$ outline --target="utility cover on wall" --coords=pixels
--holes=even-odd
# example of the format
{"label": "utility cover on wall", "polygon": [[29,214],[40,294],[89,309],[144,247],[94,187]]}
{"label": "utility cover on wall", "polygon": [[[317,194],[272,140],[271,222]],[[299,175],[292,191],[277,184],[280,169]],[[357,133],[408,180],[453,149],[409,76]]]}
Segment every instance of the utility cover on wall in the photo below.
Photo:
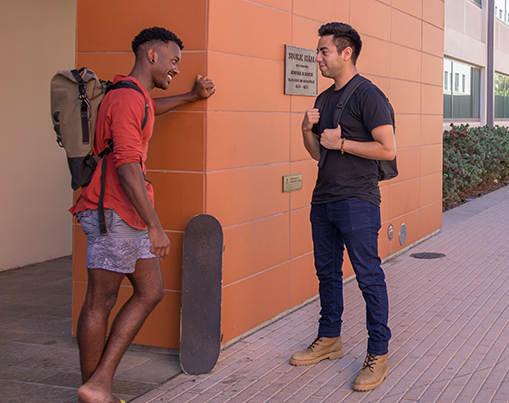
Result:
{"label": "utility cover on wall", "polygon": [[402,247],[405,244],[407,236],[407,230],[405,224],[403,223],[400,228],[399,235],[399,242]]}
{"label": "utility cover on wall", "polygon": [[394,228],[392,224],[391,223],[388,227],[387,233],[389,241],[390,240],[392,240],[394,235]]}

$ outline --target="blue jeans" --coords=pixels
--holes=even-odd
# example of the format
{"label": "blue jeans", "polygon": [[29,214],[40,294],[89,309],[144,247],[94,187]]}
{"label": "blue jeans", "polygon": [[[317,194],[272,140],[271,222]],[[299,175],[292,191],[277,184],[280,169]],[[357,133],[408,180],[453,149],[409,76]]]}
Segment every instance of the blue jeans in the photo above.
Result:
{"label": "blue jeans", "polygon": [[342,315],[344,307],[343,300],[343,275],[342,268],[345,245],[366,305],[366,316],[368,336],[368,346],[367,350],[368,354],[382,355],[388,353],[388,344],[391,334],[388,324],[388,297],[384,274],[378,254],[378,233],[381,226],[380,211],[379,207],[369,202],[353,198],[325,204],[312,205],[310,216],[314,247],[315,265],[319,282],[319,290],[321,306],[318,337],[336,337],[341,335]]}

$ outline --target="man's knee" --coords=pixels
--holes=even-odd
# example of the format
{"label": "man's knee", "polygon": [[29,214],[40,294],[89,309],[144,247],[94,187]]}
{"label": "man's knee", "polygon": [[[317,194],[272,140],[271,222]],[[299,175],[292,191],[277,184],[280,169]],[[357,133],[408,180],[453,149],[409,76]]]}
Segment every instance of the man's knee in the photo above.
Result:
{"label": "man's knee", "polygon": [[161,302],[164,296],[164,289],[162,285],[161,286],[155,287],[149,291],[145,293],[144,292],[144,297],[146,300],[148,305],[150,305],[154,307]]}
{"label": "man's knee", "polygon": [[154,283],[149,286],[146,284],[140,285],[135,283],[133,285],[134,291],[133,296],[142,300],[144,305],[154,307],[163,299],[164,295],[164,288],[162,284]]}
{"label": "man's knee", "polygon": [[102,309],[111,310],[116,303],[120,285],[123,276],[118,273],[112,273],[97,269],[90,269],[85,304],[94,309]]}
{"label": "man's knee", "polygon": [[89,286],[84,304],[90,308],[95,310],[102,309],[109,311],[113,308],[117,300],[118,294],[118,290],[99,290],[94,287]]}

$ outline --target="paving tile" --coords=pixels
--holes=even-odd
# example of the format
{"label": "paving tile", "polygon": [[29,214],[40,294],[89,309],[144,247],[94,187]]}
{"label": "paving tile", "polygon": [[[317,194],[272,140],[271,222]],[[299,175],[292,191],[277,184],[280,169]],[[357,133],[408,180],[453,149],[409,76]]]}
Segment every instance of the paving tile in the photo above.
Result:
{"label": "paving tile", "polygon": [[308,401],[308,399],[318,388],[319,387],[309,385],[305,385],[295,393],[288,398],[287,401],[293,403],[297,403],[304,402]]}
{"label": "paving tile", "polygon": [[164,390],[157,388],[155,388],[132,400],[130,401],[133,403],[146,403],[154,401],[158,398],[163,394],[164,394]]}
{"label": "paving tile", "polygon": [[[264,402],[272,397],[283,389],[286,385],[285,383],[277,382],[277,381],[269,385],[252,398],[253,401],[262,402]],[[283,401],[287,399],[282,400]]]}
{"label": "paving tile", "polygon": [[181,372],[179,361],[177,356],[165,354],[161,354],[150,359],[146,358],[137,365],[134,365],[128,369],[118,370],[115,378],[126,381],[133,381],[149,383],[157,386],[162,383],[172,378]]}
{"label": "paving tile", "polygon": [[[348,391],[339,389],[340,390],[336,390],[328,396],[323,400],[324,403],[328,403],[339,402],[339,401],[344,402],[349,401],[346,399],[352,395],[352,391]],[[355,401],[360,401],[357,399],[361,398],[361,396],[357,396]]]}
{"label": "paving tile", "polygon": [[77,342],[75,338],[74,338],[69,335],[46,334],[36,333],[24,333],[24,337],[19,337],[15,340],[20,343],[24,343],[36,345],[73,348],[78,350]]}
{"label": "paving tile", "polygon": [[497,390],[488,388],[482,388],[476,396],[474,397],[473,402],[476,403],[482,403],[491,402]]}
{"label": "paving tile", "polygon": [[37,383],[48,385],[53,385],[74,388],[77,390],[81,385],[81,376],[80,372],[67,373],[63,372],[56,372],[49,376],[39,379]]}
{"label": "paving tile", "polygon": [[27,367],[27,365],[21,365],[26,362],[30,363],[35,357],[54,351],[55,347],[51,346],[44,346],[21,343],[16,342],[0,341],[0,362],[4,365],[13,365]]}
{"label": "paving tile", "polygon": [[77,390],[72,388],[62,387],[58,387],[33,383],[15,382],[9,382],[0,380],[0,396],[2,396],[2,403],[36,402],[41,403],[59,403],[76,397]]}
{"label": "paving tile", "polygon": [[72,348],[56,347],[49,350],[44,351],[37,355],[20,362],[16,365],[28,368],[57,368],[61,371],[71,373],[80,371],[78,351]]}
{"label": "paving tile", "polygon": [[255,382],[256,382],[256,379],[252,378],[243,378],[238,381],[228,386],[228,388],[221,392],[221,396],[229,397],[230,398],[234,397],[238,395],[248,388]]}
{"label": "paving tile", "polygon": [[8,381],[25,382],[36,382],[40,380],[48,377],[55,373],[55,369],[48,369],[36,368],[38,369],[18,367],[13,365],[0,365],[0,380]]}

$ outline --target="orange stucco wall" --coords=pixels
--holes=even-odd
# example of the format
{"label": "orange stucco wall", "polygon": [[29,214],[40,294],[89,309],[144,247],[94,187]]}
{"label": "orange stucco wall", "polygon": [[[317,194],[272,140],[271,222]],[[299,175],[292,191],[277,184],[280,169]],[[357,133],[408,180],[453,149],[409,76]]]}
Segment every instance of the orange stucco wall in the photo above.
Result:
{"label": "orange stucco wall", "polygon": [[[164,299],[147,321],[135,342],[178,349],[182,243],[185,224],[196,213],[214,214],[223,225],[225,239],[222,328],[226,342],[317,294],[317,284],[313,263],[309,217],[309,202],[316,175],[316,162],[310,159],[302,144],[300,126],[303,111],[313,105],[313,97],[283,95],[284,44],[314,49],[318,40],[317,29],[322,23],[336,20],[352,24],[362,36],[364,47],[358,62],[358,70],[380,86],[391,100],[396,112],[399,178],[381,184],[383,228],[380,232],[380,255],[385,257],[441,228],[442,106],[442,76],[444,0],[252,0],[148,0],[142,3],[132,0],[102,2],[88,0],[78,2],[77,65],[92,68],[103,78],[111,79],[115,73],[129,74],[134,58],[130,51],[130,41],[143,28],[155,25],[167,27],[183,39],[185,47],[179,74],[167,92],[153,91],[153,97],[189,91],[196,74],[208,74],[215,82],[218,90],[213,97],[157,118],[148,160],[149,176],[155,187],[157,211],[172,244],[170,256],[162,264],[166,293]],[[86,291],[85,239],[76,224],[74,250],[74,323]],[[282,193],[282,175],[303,173],[303,190]],[[404,222],[408,232],[405,245],[399,245],[397,233]],[[131,290],[127,281],[119,296],[120,304],[129,297]],[[393,224],[396,234],[392,242],[387,239],[388,224]],[[319,90],[327,88],[332,82],[320,77]],[[353,274],[348,262],[345,266],[345,277]]]}

